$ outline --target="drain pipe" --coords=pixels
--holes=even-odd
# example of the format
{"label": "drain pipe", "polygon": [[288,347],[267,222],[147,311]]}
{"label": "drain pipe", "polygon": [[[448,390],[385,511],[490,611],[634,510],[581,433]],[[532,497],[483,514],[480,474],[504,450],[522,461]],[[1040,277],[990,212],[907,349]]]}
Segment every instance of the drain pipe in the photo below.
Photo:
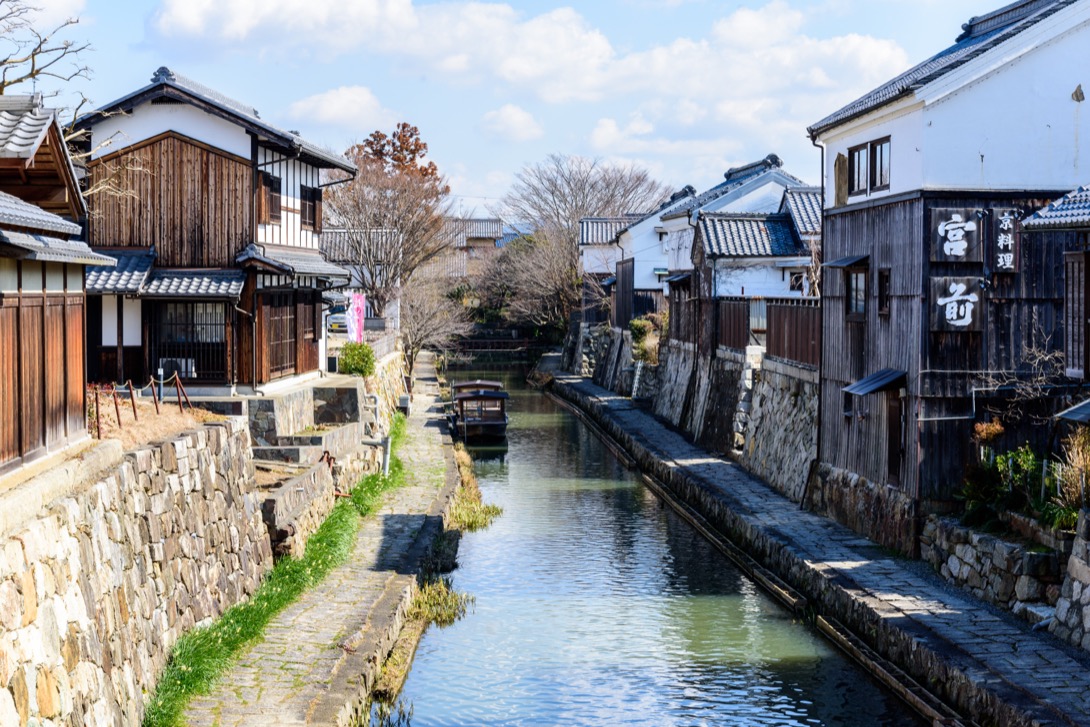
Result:
{"label": "drain pipe", "polygon": [[384,452],[383,465],[383,477],[389,477],[391,445],[391,439],[388,434],[383,441]]}

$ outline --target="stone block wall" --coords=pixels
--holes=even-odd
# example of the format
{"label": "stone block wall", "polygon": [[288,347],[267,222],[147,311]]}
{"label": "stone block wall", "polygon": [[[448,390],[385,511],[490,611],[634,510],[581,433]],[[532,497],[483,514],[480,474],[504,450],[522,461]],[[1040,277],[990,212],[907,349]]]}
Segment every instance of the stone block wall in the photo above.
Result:
{"label": "stone block wall", "polygon": [[805,490],[804,505],[816,513],[829,517],[880,544],[912,557],[918,556],[920,529],[915,502],[894,487],[876,484],[852,472],[823,463]]}
{"label": "stone block wall", "polygon": [[272,563],[272,552],[253,486],[250,436],[243,418],[207,426],[167,442],[126,454],[110,475],[72,491],[0,539],[0,725],[141,725],[144,694],[154,688],[173,645],[184,632],[213,618],[251,595]]}
{"label": "stone block wall", "polygon": [[1090,512],[1083,510],[1079,515],[1073,549],[1066,565],[1066,571],[1060,596],[1057,602],[1054,618],[1050,625],[1050,631],[1060,638],[1078,646],[1090,652]]}
{"label": "stone block wall", "polygon": [[267,495],[262,505],[263,518],[268,529],[273,551],[277,557],[288,556],[299,558],[303,555],[307,538],[317,530],[335,506],[335,477],[331,467],[322,462],[299,476],[287,480]]}
{"label": "stone block wall", "polygon": [[747,396],[746,378],[747,358],[742,353],[722,348],[711,358],[701,356],[692,344],[669,341],[660,350],[660,362],[657,373],[658,387],[653,402],[654,413],[686,433],[697,443],[721,454],[727,454],[735,448],[737,441],[737,418],[739,405]]}
{"label": "stone block wall", "polygon": [[796,503],[801,503],[811,462],[817,457],[817,423],[819,396],[818,370],[771,358],[765,357],[761,366],[760,375],[753,388],[745,441],[739,460],[746,468],[766,481],[775,489]]}
{"label": "stone block wall", "polygon": [[250,429],[256,446],[277,446],[279,436],[289,435],[307,429],[315,424],[314,413],[315,409],[314,390],[308,386],[294,391],[271,395],[266,398],[254,398],[249,400],[248,407]]}
{"label": "stone block wall", "polygon": [[1051,615],[1051,606],[1056,604],[1063,578],[1065,557],[1057,551],[1035,552],[1025,546],[971,530],[953,519],[930,515],[924,526],[920,540],[920,556],[949,582],[964,588],[977,597],[1021,616],[1034,623],[1044,620]]}

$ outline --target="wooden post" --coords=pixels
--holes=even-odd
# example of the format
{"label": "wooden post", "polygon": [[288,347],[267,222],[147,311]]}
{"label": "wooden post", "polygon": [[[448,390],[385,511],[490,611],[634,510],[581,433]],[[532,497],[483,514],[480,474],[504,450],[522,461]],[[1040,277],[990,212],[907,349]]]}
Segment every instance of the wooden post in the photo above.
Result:
{"label": "wooden post", "polygon": [[123,306],[124,296],[119,294],[115,297],[116,301],[116,311],[117,343],[116,347],[117,355],[117,381],[120,382],[124,380],[124,370],[123,353],[124,349],[123,342]]}
{"label": "wooden post", "polygon": [[186,404],[191,411],[193,409],[192,405],[189,399],[184,387],[181,382],[180,377],[177,380],[178,386],[184,398]]}
{"label": "wooden post", "polygon": [[177,401],[180,413],[183,413],[184,411],[182,404],[182,396],[180,378],[176,372],[175,375],[175,381],[177,397]]}
{"label": "wooden post", "polygon": [[138,422],[138,416],[137,407],[135,399],[134,389],[130,378],[127,382],[128,389],[130,394],[130,400],[134,416],[134,422]]}
{"label": "wooden post", "polygon": [[95,385],[94,389],[95,405],[96,427],[96,437],[101,440],[102,437],[102,425],[100,401],[99,391],[99,387]]}
{"label": "wooden post", "polygon": [[157,394],[156,383],[153,376],[150,384],[157,416],[161,414],[160,407],[159,399]]}
{"label": "wooden post", "polygon": [[118,426],[119,430],[123,430],[123,425],[120,412],[120,407],[119,400],[116,389],[116,386],[112,386],[112,395],[118,422]]}

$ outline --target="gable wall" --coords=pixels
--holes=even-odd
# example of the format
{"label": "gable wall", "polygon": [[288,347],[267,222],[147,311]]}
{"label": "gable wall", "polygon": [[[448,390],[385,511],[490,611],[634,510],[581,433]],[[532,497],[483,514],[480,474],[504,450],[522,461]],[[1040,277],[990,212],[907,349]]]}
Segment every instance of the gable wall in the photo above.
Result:
{"label": "gable wall", "polygon": [[94,150],[92,160],[155,137],[167,131],[173,131],[227,152],[248,159],[250,155],[250,138],[240,126],[215,116],[187,104],[158,104],[147,102],[133,109],[131,113],[110,116],[97,123],[93,129],[92,146],[99,146],[112,139],[110,145]]}

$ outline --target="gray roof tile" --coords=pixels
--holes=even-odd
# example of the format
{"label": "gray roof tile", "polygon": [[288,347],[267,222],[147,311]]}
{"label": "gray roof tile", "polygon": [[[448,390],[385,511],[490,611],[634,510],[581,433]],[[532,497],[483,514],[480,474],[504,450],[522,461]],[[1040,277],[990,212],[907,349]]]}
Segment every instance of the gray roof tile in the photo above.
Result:
{"label": "gray roof tile", "polygon": [[90,126],[105,117],[104,112],[124,107],[133,99],[143,96],[157,87],[169,87],[198,100],[216,107],[221,111],[260,129],[277,143],[296,148],[301,151],[305,161],[324,167],[335,167],[348,172],[356,172],[355,165],[338,153],[307,141],[293,131],[283,130],[263,120],[255,108],[231,98],[203,84],[176,73],[165,67],[160,67],[153,75],[150,84],[120,98],[81,118],[78,123],[83,126]]}
{"label": "gray roof tile", "polygon": [[78,235],[82,232],[81,226],[68,221],[39,207],[4,192],[0,192],[0,225],[16,226],[62,234],[67,236]]}
{"label": "gray roof tile", "polygon": [[611,217],[587,217],[580,220],[580,233],[579,244],[584,245],[607,244],[611,243],[619,233],[633,223],[644,218],[645,214],[631,213],[626,215]]}
{"label": "gray roof tile", "polygon": [[172,298],[227,298],[238,299],[241,294],[246,275],[241,270],[195,269],[154,269],[145,284],[141,295],[147,297]]}
{"label": "gray roof tile", "polygon": [[326,261],[320,251],[269,245],[259,245],[251,243],[236,257],[236,262],[256,261],[282,270],[285,274],[340,278],[350,278],[348,270]]}
{"label": "gray roof tile", "polygon": [[35,105],[26,108],[14,107],[0,109],[0,158],[9,158],[28,159],[34,156],[45,137],[54,119],[54,114]]}
{"label": "gray roof tile", "polygon": [[1023,221],[1022,225],[1025,230],[1043,230],[1061,228],[1083,228],[1090,227],[1090,186],[1082,186],[1034,213]]}
{"label": "gray roof tile", "polygon": [[811,126],[808,130],[813,137],[841,124],[883,106],[916,89],[934,81],[1031,27],[1045,18],[1080,0],[1020,0],[987,15],[971,19],[963,28],[963,32],[953,45],[882,85]]}
{"label": "gray roof tile", "polygon": [[31,234],[0,229],[0,248],[7,246],[15,248],[13,257],[37,261],[92,265],[110,265],[115,262],[112,258],[95,253],[84,242],[76,240],[67,240],[40,234]]}
{"label": "gray roof tile", "polygon": [[699,216],[698,229],[707,257],[788,257],[804,254],[804,249],[795,233],[790,217],[786,215],[706,213]]}
{"label": "gray roof tile", "polygon": [[[782,169],[783,162],[776,154],[769,154],[764,159],[738,167],[732,168],[725,173],[723,182],[689,200],[685,203],[674,208],[664,215],[662,219],[668,219],[685,216],[732,192],[760,175],[775,169]],[[803,181],[788,175],[801,186]]]}
{"label": "gray roof tile", "polygon": [[783,203],[780,211],[788,213],[794,222],[797,231],[803,235],[820,235],[822,231],[823,204],[820,187],[794,187],[785,190]]}
{"label": "gray roof tile", "polygon": [[111,258],[117,263],[113,266],[91,266],[85,269],[85,282],[86,292],[92,294],[113,294],[130,295],[139,293],[152,268],[155,257],[154,253],[145,249],[121,250],[96,251]]}

